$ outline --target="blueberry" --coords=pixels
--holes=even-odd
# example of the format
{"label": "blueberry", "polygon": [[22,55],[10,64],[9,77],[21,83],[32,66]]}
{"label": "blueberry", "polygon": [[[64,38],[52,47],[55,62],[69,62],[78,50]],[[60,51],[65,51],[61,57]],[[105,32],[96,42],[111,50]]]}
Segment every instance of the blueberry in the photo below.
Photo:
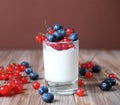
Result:
{"label": "blueberry", "polygon": [[84,68],[80,68],[79,70],[79,74],[85,76],[86,72],[88,72],[88,69]]}
{"label": "blueberry", "polygon": [[95,73],[97,73],[101,71],[101,67],[98,65],[94,65],[92,68],[92,72]]}
{"label": "blueberry", "polygon": [[62,29],[63,29],[63,26],[59,24],[55,24],[53,27],[55,31]]}
{"label": "blueberry", "polygon": [[60,35],[64,37],[66,34],[65,30],[63,29],[61,29],[57,31],[59,34],[62,34]]}
{"label": "blueberry", "polygon": [[29,67],[25,69],[25,73],[27,74],[31,74],[29,73],[33,72],[32,68]]}
{"label": "blueberry", "polygon": [[64,37],[60,32],[56,31],[53,33],[56,38],[57,42],[58,41],[64,38]]}
{"label": "blueberry", "polygon": [[75,41],[78,40],[78,34],[76,33],[72,33],[69,37],[69,38],[71,41]]}
{"label": "blueberry", "polygon": [[48,92],[48,87],[46,86],[42,86],[38,89],[38,93],[41,95]]}
{"label": "blueberry", "polygon": [[54,95],[51,93],[44,93],[42,96],[43,101],[48,102],[46,103],[51,103],[54,99]]}
{"label": "blueberry", "polygon": [[101,90],[105,91],[109,91],[111,89],[111,85],[107,82],[102,82],[99,86]]}
{"label": "blueberry", "polygon": [[112,86],[114,86],[116,84],[116,80],[112,78],[106,78],[106,80],[105,78],[103,82],[107,82]]}
{"label": "blueberry", "polygon": [[34,72],[31,72],[29,76],[31,80],[37,80],[39,77],[38,73]]}
{"label": "blueberry", "polygon": [[26,67],[29,67],[29,63],[26,61],[24,61],[20,64]]}
{"label": "blueberry", "polygon": [[55,42],[56,40],[56,36],[52,34],[47,34],[47,36],[46,36],[48,41],[51,42]]}

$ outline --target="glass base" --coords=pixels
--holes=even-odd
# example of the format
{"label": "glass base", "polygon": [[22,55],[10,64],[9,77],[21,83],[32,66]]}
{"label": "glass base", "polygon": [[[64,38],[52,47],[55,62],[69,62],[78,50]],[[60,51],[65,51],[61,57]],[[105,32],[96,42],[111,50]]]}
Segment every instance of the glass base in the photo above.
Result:
{"label": "glass base", "polygon": [[75,80],[75,81],[63,83],[60,83],[56,82],[58,83],[54,82],[46,81],[49,89],[49,93],[50,92],[54,94],[67,95],[74,94],[78,87],[78,80]]}

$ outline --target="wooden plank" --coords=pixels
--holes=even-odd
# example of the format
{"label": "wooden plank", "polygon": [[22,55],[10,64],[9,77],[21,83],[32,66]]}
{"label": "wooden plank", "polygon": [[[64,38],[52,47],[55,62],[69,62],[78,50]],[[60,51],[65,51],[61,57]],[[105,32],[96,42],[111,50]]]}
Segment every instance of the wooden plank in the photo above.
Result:
{"label": "wooden plank", "polygon": [[[55,95],[55,99],[53,103],[47,105],[119,105],[120,95],[120,55],[120,51],[116,51],[110,50],[111,51],[97,50],[80,50],[79,56],[80,62],[84,62],[87,61],[92,58],[93,55],[94,57],[94,54],[98,53],[96,57],[95,56],[94,61],[98,64],[103,68],[101,72],[98,74],[93,74],[93,78],[91,79],[85,79],[84,77],[80,77],[84,79],[85,83],[84,90],[85,88],[85,96],[81,97],[79,97],[75,95],[64,96],[60,95]],[[40,78],[38,81],[42,84],[40,85],[45,85],[44,76],[44,71],[42,70],[43,60],[42,55],[42,51],[40,50],[5,50],[7,51],[1,50],[0,53],[0,65],[6,66],[8,64],[12,62],[17,62],[19,63],[23,61],[27,61],[30,62],[31,65],[34,70],[35,71],[39,73],[40,77]],[[41,96],[33,89],[32,88],[31,83],[30,83],[26,85],[25,84],[23,93],[14,95],[9,97],[0,97],[0,105],[45,105],[47,104],[46,103],[42,101]],[[109,73],[115,73],[117,76],[117,85],[113,87],[111,91],[107,92],[104,92],[99,89],[99,85],[101,81],[105,78],[106,78]]]}

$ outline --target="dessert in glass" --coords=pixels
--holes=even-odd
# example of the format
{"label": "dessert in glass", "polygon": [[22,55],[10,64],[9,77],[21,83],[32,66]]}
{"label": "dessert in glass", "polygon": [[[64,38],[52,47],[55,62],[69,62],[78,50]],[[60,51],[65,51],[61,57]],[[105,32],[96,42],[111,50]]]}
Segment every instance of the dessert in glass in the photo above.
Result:
{"label": "dessert in glass", "polygon": [[77,33],[75,32],[73,28],[70,27],[66,29],[63,29],[63,26],[59,24],[55,24],[54,26],[49,29],[48,30],[47,35],[46,33],[46,38],[43,42],[43,52],[44,70],[44,77],[48,86],[50,92],[54,93],[67,95],[69,94],[73,94],[76,90],[78,87],[78,61],[79,55],[78,57],[79,47],[79,42]]}

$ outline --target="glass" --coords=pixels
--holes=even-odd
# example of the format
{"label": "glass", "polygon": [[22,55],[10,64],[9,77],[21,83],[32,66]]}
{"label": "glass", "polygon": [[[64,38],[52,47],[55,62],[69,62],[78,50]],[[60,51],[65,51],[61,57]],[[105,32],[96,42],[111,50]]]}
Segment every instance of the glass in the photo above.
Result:
{"label": "glass", "polygon": [[54,93],[67,95],[68,94],[73,94],[76,90],[78,87],[78,59],[79,45],[79,41],[77,40],[78,41],[68,42],[43,42],[43,52],[44,70],[44,77],[48,86],[50,92]]}

